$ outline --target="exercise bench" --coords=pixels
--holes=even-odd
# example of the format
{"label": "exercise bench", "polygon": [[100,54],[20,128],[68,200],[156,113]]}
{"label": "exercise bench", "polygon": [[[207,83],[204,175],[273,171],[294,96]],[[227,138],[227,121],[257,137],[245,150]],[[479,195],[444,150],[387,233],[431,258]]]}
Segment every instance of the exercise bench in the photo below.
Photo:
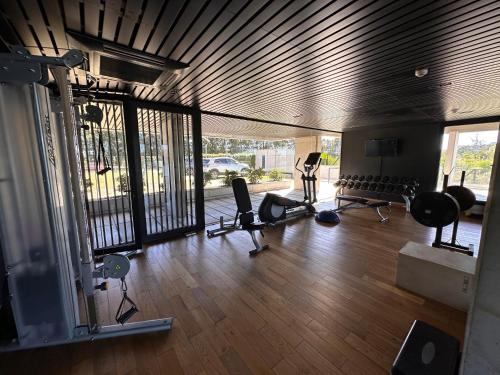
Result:
{"label": "exercise bench", "polygon": [[256,248],[248,252],[251,256],[269,248],[267,244],[261,245],[256,236],[256,232],[258,232],[263,236],[262,230],[266,227],[267,223],[256,221],[250,197],[245,179],[241,178],[235,178],[232,182],[233,191],[237,207],[237,210],[234,221],[230,224],[225,224],[222,217],[220,220],[220,227],[212,230],[207,230],[208,239],[231,232],[240,230],[247,231],[250,235],[254,245]]}
{"label": "exercise bench", "polygon": [[[391,202],[387,201],[371,201],[367,199],[363,198],[346,195],[336,195],[337,204],[337,208],[332,211],[339,213],[352,209],[356,209],[369,208],[374,210],[379,218],[380,223],[386,223],[389,221],[389,217]],[[380,209],[385,208],[388,214],[384,216]],[[341,202],[349,202],[346,204],[342,205]]]}

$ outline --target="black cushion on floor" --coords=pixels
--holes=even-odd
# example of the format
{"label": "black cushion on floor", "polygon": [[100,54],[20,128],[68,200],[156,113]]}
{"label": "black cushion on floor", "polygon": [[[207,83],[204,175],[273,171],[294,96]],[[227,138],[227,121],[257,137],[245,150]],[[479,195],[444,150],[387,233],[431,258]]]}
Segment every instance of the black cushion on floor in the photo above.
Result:
{"label": "black cushion on floor", "polygon": [[413,324],[404,342],[402,347],[395,360],[391,372],[394,375],[455,375],[458,373],[459,351],[460,345],[459,340],[432,326],[422,321],[416,320]]}

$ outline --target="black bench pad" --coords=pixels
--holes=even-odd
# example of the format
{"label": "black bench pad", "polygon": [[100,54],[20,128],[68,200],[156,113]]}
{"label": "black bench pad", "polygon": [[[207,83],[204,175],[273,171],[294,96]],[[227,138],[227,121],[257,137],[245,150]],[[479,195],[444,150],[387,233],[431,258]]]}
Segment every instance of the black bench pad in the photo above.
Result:
{"label": "black bench pad", "polygon": [[345,195],[337,195],[336,198],[337,199],[344,201],[352,202],[354,203],[367,204],[368,202],[368,200],[363,198]]}
{"label": "black bench pad", "polygon": [[385,207],[390,206],[390,202],[386,201],[376,201],[378,202],[368,203],[367,205],[372,208]]}

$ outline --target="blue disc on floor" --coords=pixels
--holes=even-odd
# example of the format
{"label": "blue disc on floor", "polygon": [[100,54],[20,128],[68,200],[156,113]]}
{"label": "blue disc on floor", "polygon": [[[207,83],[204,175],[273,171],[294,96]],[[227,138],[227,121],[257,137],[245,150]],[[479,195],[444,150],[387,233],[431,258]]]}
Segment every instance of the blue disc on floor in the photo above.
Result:
{"label": "blue disc on floor", "polygon": [[316,214],[315,219],[320,222],[327,223],[336,224],[340,223],[340,218],[337,214],[337,213],[331,210],[324,210]]}

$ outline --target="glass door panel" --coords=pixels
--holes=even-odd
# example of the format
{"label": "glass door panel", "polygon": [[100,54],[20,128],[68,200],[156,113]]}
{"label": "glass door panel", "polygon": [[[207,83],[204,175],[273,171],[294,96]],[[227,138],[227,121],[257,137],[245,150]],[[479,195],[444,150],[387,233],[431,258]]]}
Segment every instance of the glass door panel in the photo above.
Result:
{"label": "glass door panel", "polygon": [[191,115],[182,113],[174,113],[161,110],[138,107],[137,112],[137,119],[138,123],[140,159],[141,164],[145,215],[145,240],[152,240],[162,238],[169,234],[186,231],[196,225],[195,211],[194,176],[194,162],[192,132],[192,120]]}

